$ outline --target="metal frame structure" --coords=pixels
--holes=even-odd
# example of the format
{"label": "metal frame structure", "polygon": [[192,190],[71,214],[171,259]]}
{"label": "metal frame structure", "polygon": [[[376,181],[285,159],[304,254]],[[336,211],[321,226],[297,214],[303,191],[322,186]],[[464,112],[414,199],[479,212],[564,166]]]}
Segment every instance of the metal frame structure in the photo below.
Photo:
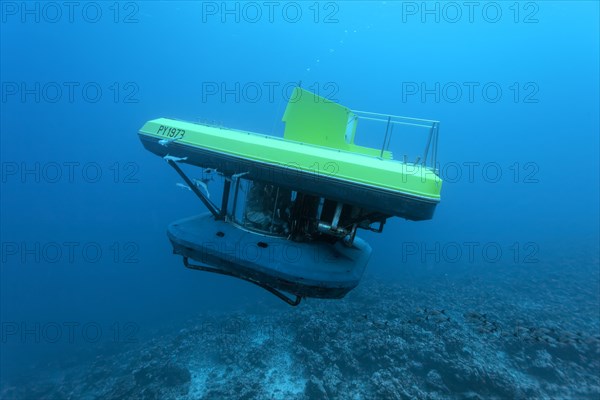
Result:
{"label": "metal frame structure", "polygon": [[[427,129],[429,132],[425,148],[422,156],[417,157],[414,164],[420,164],[425,167],[429,167],[437,172],[437,151],[440,121],[424,119],[364,111],[355,110],[351,110],[359,120],[369,120],[384,123],[386,124],[385,134],[381,149],[380,157],[383,157],[384,151],[388,150],[393,132],[394,125],[412,126]],[[430,162],[428,164],[428,157]]]}

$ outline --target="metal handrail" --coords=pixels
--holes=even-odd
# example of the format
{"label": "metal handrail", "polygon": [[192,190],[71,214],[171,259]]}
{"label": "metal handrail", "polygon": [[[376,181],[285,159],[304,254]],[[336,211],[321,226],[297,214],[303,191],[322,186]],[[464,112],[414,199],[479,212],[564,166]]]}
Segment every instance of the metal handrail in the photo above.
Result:
{"label": "metal handrail", "polygon": [[[404,125],[415,126],[419,127],[430,128],[432,124],[427,125],[421,124],[416,124],[407,122],[397,121],[390,121],[390,123],[395,124]],[[362,117],[358,116],[359,119],[368,120],[378,121],[387,123],[387,119],[376,118],[366,117]]]}
{"label": "metal handrail", "polygon": [[[424,167],[429,167],[437,172],[437,148],[438,142],[440,121],[427,119],[394,115],[366,111],[354,110],[350,111],[359,119],[381,122],[386,124],[385,132],[385,136],[382,144],[380,157],[383,158],[384,151],[388,148],[390,143],[394,125],[412,126],[420,128],[426,128],[429,132],[424,151],[422,156],[418,156],[414,164],[419,164]],[[405,157],[404,162],[407,162]]]}
{"label": "metal handrail", "polygon": [[414,120],[424,122],[434,123],[438,123],[441,121],[425,119],[412,117],[400,116],[389,114],[371,112],[355,110],[351,110],[352,112],[356,114],[360,113],[364,114],[377,115],[387,117],[397,118],[401,119]]}

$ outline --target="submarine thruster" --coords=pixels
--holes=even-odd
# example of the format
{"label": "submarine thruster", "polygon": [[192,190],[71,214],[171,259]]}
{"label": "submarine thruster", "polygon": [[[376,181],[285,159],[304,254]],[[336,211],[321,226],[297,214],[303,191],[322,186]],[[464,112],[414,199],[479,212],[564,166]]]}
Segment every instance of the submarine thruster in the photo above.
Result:
{"label": "submarine thruster", "polygon": [[[186,187],[195,193],[210,212],[176,221],[169,225],[167,232],[175,254],[182,256],[184,265],[189,268],[232,276],[257,284],[293,306],[306,297],[341,299],[359,283],[371,254],[371,246],[356,235],[358,229],[381,232],[388,217],[399,217],[416,221],[431,219],[440,200],[441,182],[436,165],[439,122],[435,121],[352,110],[298,87],[293,91],[283,116],[285,129],[283,138],[216,126],[163,118],[147,121],[138,133],[145,149],[163,158],[182,178]],[[388,148],[394,126],[400,125],[427,130],[424,151],[413,162],[394,160]],[[355,145],[355,134],[359,120],[381,123],[385,128],[385,137],[381,149]],[[216,173],[223,177],[221,204],[215,204],[210,197],[207,184]],[[179,165],[186,164],[202,168],[203,180],[191,180]]]}

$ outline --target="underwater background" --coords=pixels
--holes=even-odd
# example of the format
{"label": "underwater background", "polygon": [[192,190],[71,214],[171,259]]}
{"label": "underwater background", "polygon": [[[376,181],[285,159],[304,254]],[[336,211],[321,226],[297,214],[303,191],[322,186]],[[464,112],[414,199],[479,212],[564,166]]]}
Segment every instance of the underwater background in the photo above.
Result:
{"label": "underwater background", "polygon": [[[599,136],[599,4],[593,1],[451,2],[349,1],[299,2],[1,2],[1,139],[0,399],[124,398],[207,399],[557,398],[596,399],[600,394]],[[441,121],[438,159],[443,185],[441,202],[432,220],[419,223],[391,218],[381,234],[358,231],[374,250],[361,284],[342,300],[307,299],[293,309],[258,287],[235,279],[187,270],[173,253],[165,232],[170,221],[206,211],[193,194],[174,185],[181,180],[161,159],[144,150],[136,133],[148,119],[171,117],[282,136],[282,113],[292,88],[298,85],[351,108]],[[380,147],[385,130],[363,130],[358,126],[357,143]],[[389,149],[399,156],[410,139],[394,135]]]}

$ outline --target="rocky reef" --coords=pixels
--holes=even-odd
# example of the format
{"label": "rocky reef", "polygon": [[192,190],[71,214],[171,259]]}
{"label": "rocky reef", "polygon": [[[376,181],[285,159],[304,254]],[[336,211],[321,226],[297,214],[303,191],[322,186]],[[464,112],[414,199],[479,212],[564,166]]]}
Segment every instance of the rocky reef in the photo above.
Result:
{"label": "rocky reef", "polygon": [[[111,352],[102,352],[71,366],[47,365],[42,368],[63,369],[59,377],[32,379],[25,385],[15,381],[2,383],[1,398],[8,399],[299,399],[581,399],[600,397],[600,334],[598,280],[598,257],[585,262],[563,260],[539,273],[517,268],[482,272],[450,270],[433,273],[424,271],[422,277],[409,276],[404,282],[393,282],[367,277],[358,288],[341,301],[308,300],[296,308],[281,306],[274,300],[247,306],[232,314],[207,313],[195,316],[177,328]],[[588,274],[589,279],[582,285],[581,273]]]}

